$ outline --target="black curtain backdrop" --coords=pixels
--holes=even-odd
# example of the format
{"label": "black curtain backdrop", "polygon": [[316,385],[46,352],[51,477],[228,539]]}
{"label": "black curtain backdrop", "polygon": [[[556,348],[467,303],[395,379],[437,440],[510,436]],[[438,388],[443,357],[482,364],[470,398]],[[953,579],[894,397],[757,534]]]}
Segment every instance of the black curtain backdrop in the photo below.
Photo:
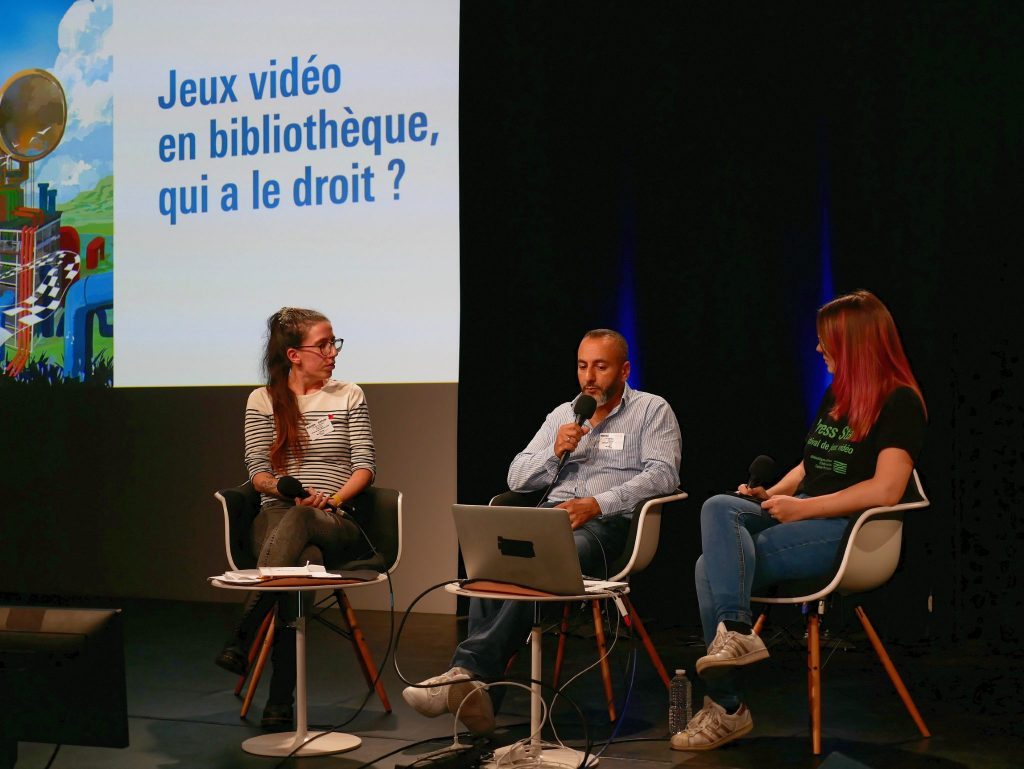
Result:
{"label": "black curtain backdrop", "polygon": [[1022,639],[1020,481],[1022,386],[1018,284],[1009,278],[1018,259],[1024,117],[1024,6],[1015,3],[719,4],[506,1],[462,4],[461,67],[462,315],[459,422],[459,500],[480,503],[504,488],[508,462],[533,434],[549,409],[575,394],[575,346],[588,328],[623,324],[622,288],[631,288],[636,343],[632,352],[641,388],[666,396],[677,413],[683,432],[682,486],[691,496],[667,515],[658,558],[633,584],[639,611],[663,626],[697,626],[692,566],[700,551],[698,516],[702,500],[743,480],[752,457],[766,452],[788,467],[796,462],[809,419],[807,359],[814,347],[813,313],[821,302],[822,252],[828,250],[835,293],[867,287],[891,307],[926,398],[931,424],[918,466],[933,506],[907,519],[904,562],[891,584],[865,602],[877,626],[904,641],[983,639],[996,649],[1018,649]]}

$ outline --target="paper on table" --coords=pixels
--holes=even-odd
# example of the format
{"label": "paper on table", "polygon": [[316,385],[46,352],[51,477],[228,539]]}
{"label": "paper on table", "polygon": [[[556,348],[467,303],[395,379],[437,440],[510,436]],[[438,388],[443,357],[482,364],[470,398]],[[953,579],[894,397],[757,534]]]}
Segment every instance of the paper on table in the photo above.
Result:
{"label": "paper on table", "polygon": [[328,575],[324,566],[317,564],[308,564],[304,566],[259,567],[258,571],[260,575],[265,577],[272,576],[304,576],[327,577]]}
{"label": "paper on table", "polygon": [[264,582],[275,578],[288,577],[306,577],[312,579],[341,579],[344,575],[336,573],[330,573],[325,570],[317,571],[312,571],[302,567],[266,567],[259,569],[253,569],[238,571],[227,571],[220,575],[211,578],[221,582],[241,584],[252,584]]}

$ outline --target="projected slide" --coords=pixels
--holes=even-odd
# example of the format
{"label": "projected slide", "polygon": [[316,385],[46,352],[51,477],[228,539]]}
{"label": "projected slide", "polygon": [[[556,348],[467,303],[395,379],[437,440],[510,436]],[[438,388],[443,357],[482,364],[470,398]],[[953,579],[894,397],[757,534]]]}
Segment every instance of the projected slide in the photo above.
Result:
{"label": "projected slide", "polygon": [[[25,34],[54,36],[49,42],[24,46],[0,73],[9,81],[0,106],[0,312],[6,377],[94,380],[125,387],[256,384],[266,318],[282,305],[309,307],[325,312],[347,344],[338,371],[358,383],[457,381],[459,305],[458,169],[458,2],[311,1],[223,0],[217,3],[110,0],[41,1],[23,9],[46,23],[19,23]],[[31,94],[46,94],[46,110],[37,110]]]}

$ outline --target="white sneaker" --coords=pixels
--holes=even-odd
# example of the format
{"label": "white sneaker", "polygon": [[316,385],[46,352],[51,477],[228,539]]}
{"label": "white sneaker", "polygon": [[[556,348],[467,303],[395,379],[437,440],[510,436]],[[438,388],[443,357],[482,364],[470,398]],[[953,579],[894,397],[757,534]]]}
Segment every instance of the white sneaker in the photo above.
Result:
{"label": "white sneaker", "polygon": [[495,721],[491,699],[482,682],[470,680],[474,674],[462,667],[454,667],[444,674],[424,680],[417,686],[406,687],[402,694],[404,700],[420,714],[429,717],[435,717],[447,713],[458,714],[458,718],[473,735],[488,735],[495,729]]}
{"label": "white sneaker", "polygon": [[696,672],[702,676],[719,672],[730,667],[742,666],[765,659],[770,655],[759,636],[752,631],[748,634],[727,630],[723,622],[718,623],[716,635],[708,649],[708,654],[698,659],[696,663]]}
{"label": "white sneaker", "polygon": [[685,730],[671,736],[670,743],[672,749],[679,750],[697,751],[714,749],[750,732],[753,726],[752,717],[746,705],[741,705],[735,714],[730,715],[719,705],[705,695],[703,708],[690,720]]}

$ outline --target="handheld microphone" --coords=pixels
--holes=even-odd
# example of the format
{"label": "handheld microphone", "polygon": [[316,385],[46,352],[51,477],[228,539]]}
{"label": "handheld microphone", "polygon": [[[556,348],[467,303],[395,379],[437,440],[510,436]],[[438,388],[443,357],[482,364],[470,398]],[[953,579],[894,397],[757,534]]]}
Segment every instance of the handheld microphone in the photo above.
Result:
{"label": "handheld microphone", "polygon": [[[758,455],[751,464],[749,468],[749,479],[746,485],[752,489],[760,486],[763,487],[768,485],[775,476],[776,468],[775,460],[769,456],[765,455]],[[728,493],[731,495],[760,503],[762,500],[755,496],[741,493],[737,491]]]}
{"label": "handheld microphone", "polygon": [[[577,426],[580,426],[595,413],[597,406],[596,400],[591,396],[584,394],[580,394],[577,398],[574,404],[573,409],[576,416],[575,422]],[[571,449],[567,449],[561,454],[554,478],[543,493],[536,506],[541,507],[546,500],[559,476],[563,467],[571,453]]]}
{"label": "handheld microphone", "polygon": [[[575,423],[578,426],[582,426],[586,420],[590,418],[596,412],[597,402],[593,397],[582,393],[575,401],[573,409],[576,416]],[[561,454],[559,461],[559,471],[564,465],[572,451],[568,449]]]}
{"label": "handheld microphone", "polygon": [[765,487],[774,478],[776,471],[776,465],[775,461],[772,457],[765,455],[760,455],[754,459],[749,468],[749,480],[746,486],[753,488],[760,486]]}
{"label": "handheld microphone", "polygon": [[[287,475],[279,477],[277,485],[279,492],[289,498],[305,498],[310,496],[310,492],[296,478]],[[341,512],[350,512],[353,510],[348,506],[343,504],[339,506],[332,502],[332,498],[328,498],[328,508]]]}

